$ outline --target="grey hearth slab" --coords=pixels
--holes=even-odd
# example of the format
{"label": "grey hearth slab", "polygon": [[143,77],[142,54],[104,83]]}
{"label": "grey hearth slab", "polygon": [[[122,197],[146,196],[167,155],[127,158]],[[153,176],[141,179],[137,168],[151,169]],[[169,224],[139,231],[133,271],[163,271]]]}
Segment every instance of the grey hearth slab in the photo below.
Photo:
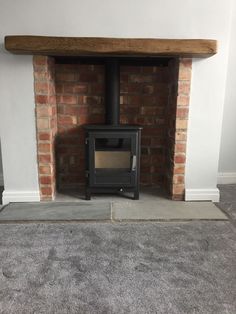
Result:
{"label": "grey hearth slab", "polygon": [[226,215],[211,202],[183,202],[159,199],[158,201],[149,200],[141,201],[136,201],[130,200],[126,201],[104,202],[99,201],[63,202],[22,203],[12,203],[3,208],[3,209],[0,213],[0,222],[15,221],[69,221],[100,221],[111,220],[111,217],[114,221],[131,220],[158,220],[162,221],[175,220],[227,220]]}
{"label": "grey hearth slab", "polygon": [[113,219],[118,221],[125,220],[195,220],[227,220],[226,215],[211,202],[186,202],[166,200],[157,201],[148,201],[142,202],[140,201],[114,202],[112,208],[112,215]]}
{"label": "grey hearth slab", "polygon": [[92,220],[110,220],[111,216],[111,206],[109,202],[104,203],[82,202],[65,202],[61,203],[57,202],[44,202],[40,203],[11,203],[3,209],[0,213],[0,221],[57,221]]}

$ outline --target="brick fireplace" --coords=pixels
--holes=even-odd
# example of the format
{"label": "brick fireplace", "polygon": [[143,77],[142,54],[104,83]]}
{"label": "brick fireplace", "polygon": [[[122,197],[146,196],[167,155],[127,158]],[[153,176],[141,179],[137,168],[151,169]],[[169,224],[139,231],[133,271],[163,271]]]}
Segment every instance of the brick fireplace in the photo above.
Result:
{"label": "brick fireplace", "polygon": [[[93,59],[83,59],[68,57],[64,58],[43,56],[34,56],[33,61],[34,68],[37,139],[39,183],[41,200],[53,200],[57,190],[83,190],[85,182],[85,150],[83,125],[88,124],[103,124],[105,119],[104,92],[104,64]],[[184,183],[185,171],[186,143],[192,62],[190,58],[157,58],[144,61],[136,59],[135,63],[128,60],[121,62],[120,71],[120,82],[121,86],[120,97],[120,124],[140,124],[143,128],[141,142],[141,167],[140,180],[141,186],[152,186],[165,188],[172,199],[180,200],[184,199],[185,181]]]}

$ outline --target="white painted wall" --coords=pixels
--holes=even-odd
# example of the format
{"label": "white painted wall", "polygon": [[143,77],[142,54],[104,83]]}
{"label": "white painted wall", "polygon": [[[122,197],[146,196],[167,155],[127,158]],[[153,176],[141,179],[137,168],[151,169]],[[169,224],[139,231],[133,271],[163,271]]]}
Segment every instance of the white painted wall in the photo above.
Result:
{"label": "white painted wall", "polygon": [[220,155],[219,170],[218,183],[236,183],[236,4],[234,1],[233,15],[231,31],[230,47],[228,67],[227,79],[225,99],[222,131]]}
{"label": "white painted wall", "polygon": [[1,146],[1,139],[0,142],[0,186],[3,186],[4,183],[3,178],[3,174],[2,161]]}
{"label": "white painted wall", "polygon": [[210,38],[219,40],[219,53],[212,58],[194,61],[193,66],[193,85],[191,97],[186,176],[187,199],[217,199],[219,193],[216,188],[222,115],[227,58],[231,9],[231,0],[181,0],[177,1],[169,0],[118,0],[50,0],[23,0],[19,1],[11,0],[6,1],[0,0],[0,79],[1,119],[0,123],[1,131],[5,185],[4,202],[15,200],[38,199],[38,188],[36,158],[36,150],[34,116],[33,83],[31,56],[14,56],[4,51],[3,44],[4,35],[17,34],[28,34],[70,36],[138,37],[175,38]]}

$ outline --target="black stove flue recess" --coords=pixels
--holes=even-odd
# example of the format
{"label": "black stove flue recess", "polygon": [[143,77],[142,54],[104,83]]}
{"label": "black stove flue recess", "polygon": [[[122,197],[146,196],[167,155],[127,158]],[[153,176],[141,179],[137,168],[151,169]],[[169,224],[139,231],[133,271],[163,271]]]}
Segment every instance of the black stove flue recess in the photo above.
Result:
{"label": "black stove flue recess", "polygon": [[86,139],[86,199],[90,201],[92,193],[105,193],[130,192],[134,192],[134,199],[139,199],[140,154],[141,127],[137,125],[130,125],[120,124],[120,77],[119,60],[116,58],[108,58],[105,62],[105,95],[106,117],[106,125],[85,125]]}

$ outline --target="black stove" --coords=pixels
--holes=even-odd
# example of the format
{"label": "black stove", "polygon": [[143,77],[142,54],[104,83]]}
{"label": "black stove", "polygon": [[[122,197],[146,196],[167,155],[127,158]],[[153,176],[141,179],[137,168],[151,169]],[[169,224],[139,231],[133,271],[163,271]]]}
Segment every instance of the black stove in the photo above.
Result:
{"label": "black stove", "polygon": [[102,125],[85,125],[86,137],[86,199],[90,201],[92,193],[103,193],[130,192],[134,192],[134,199],[139,199],[140,156],[141,126],[120,124],[120,79],[119,60],[112,58],[105,61],[105,82],[106,124]]}

